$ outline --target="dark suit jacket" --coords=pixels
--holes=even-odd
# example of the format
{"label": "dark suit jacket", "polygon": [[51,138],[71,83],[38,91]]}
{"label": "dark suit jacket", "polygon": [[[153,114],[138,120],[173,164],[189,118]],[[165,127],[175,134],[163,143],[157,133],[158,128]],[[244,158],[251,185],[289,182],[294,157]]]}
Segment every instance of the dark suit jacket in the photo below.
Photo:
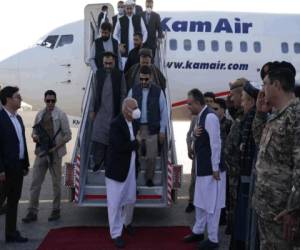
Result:
{"label": "dark suit jacket", "polygon": [[128,56],[124,69],[124,73],[125,75],[127,71],[134,65],[138,63],[139,63],[140,59],[139,52],[140,48],[134,48],[129,52]]}
{"label": "dark suit jacket", "polygon": [[[138,147],[137,140],[133,141],[130,140],[130,132],[127,124],[123,115],[121,113],[112,121],[110,129],[109,138],[109,144],[107,153],[106,157],[105,170],[105,176],[116,181],[123,182],[125,181],[128,175],[129,170],[132,151],[136,151],[136,172],[138,169],[138,153],[137,151]],[[133,125],[134,135],[136,136],[138,129],[137,125],[133,120]]]}
{"label": "dark suit jacket", "polygon": [[146,26],[148,34],[148,37],[145,46],[146,47],[153,49],[155,49],[157,46],[157,37],[160,38],[162,37],[161,20],[160,15],[157,13],[152,11],[150,14],[149,24],[148,22],[147,24],[146,17],[147,13],[145,10],[141,15]]}
{"label": "dark suit jacket", "polygon": [[[99,31],[101,27],[99,26],[101,26],[101,22],[104,16],[104,13],[102,12],[100,12],[98,16],[97,24],[98,26]],[[107,16],[106,15],[105,22],[109,22],[109,20]]]}
{"label": "dark suit jacket", "polygon": [[112,30],[112,34],[113,34],[116,24],[118,20],[118,13],[116,16],[115,14],[112,18],[112,27],[113,25]]}
{"label": "dark suit jacket", "polygon": [[[9,168],[14,167],[19,161],[19,141],[13,124],[10,119],[10,118],[3,108],[0,112],[0,173],[6,170]],[[23,122],[21,117],[17,114],[17,118],[21,124],[24,143],[24,166],[23,164],[24,169],[28,170],[29,164],[28,154],[25,135],[25,130]]]}
{"label": "dark suit jacket", "polygon": [[141,6],[139,5],[135,5],[135,14],[140,15],[142,14],[143,10]]}

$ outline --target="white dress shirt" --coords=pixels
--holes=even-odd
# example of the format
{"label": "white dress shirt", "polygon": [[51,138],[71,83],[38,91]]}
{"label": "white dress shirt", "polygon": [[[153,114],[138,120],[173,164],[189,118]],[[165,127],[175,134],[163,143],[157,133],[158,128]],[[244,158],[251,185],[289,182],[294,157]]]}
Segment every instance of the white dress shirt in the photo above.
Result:
{"label": "white dress shirt", "polygon": [[25,146],[22,129],[21,125],[17,117],[17,114],[13,114],[8,111],[8,110],[4,108],[4,109],[8,115],[15,129],[15,131],[17,135],[19,142],[19,159],[22,160],[26,157],[24,157],[25,153]]}

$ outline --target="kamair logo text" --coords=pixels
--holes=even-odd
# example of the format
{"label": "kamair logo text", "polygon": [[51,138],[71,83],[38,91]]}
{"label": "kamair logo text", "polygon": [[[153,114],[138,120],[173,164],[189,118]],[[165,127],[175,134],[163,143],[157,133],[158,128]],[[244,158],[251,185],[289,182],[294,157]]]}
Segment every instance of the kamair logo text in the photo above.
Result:
{"label": "kamair logo text", "polygon": [[218,33],[235,33],[239,34],[240,33],[245,34],[249,33],[250,28],[253,27],[253,23],[241,22],[241,18],[234,18],[234,22],[230,22],[227,18],[220,18],[215,25],[209,21],[191,21],[175,20],[173,21],[171,17],[165,17],[161,22],[162,29],[165,31],[170,32],[204,32],[211,33],[209,32]]}

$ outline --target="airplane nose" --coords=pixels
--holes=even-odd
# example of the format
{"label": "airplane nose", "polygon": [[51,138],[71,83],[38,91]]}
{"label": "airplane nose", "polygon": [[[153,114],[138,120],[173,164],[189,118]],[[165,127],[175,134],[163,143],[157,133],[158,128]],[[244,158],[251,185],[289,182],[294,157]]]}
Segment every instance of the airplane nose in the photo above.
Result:
{"label": "airplane nose", "polygon": [[18,56],[12,56],[0,61],[0,86],[3,87],[9,85],[18,85],[20,76],[19,75]]}

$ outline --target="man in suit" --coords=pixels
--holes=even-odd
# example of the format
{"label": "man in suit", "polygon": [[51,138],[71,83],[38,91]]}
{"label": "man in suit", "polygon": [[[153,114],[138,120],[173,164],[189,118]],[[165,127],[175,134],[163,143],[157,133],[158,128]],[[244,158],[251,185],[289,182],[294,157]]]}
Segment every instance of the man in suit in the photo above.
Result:
{"label": "man in suit", "polygon": [[118,69],[122,70],[122,66],[121,55],[120,56],[118,45],[118,41],[111,37],[111,35],[112,27],[110,23],[106,22],[101,25],[100,37],[95,40],[92,46],[89,61],[91,67],[94,74],[96,74],[97,70],[103,67],[103,53],[107,51],[112,52],[117,56],[116,59],[115,67],[120,68]]}
{"label": "man in suit", "polygon": [[134,4],[134,11],[133,9],[134,14],[139,15],[141,15],[143,11],[143,8],[139,5],[136,4],[136,0],[133,0]]}
{"label": "man in suit", "polygon": [[[218,232],[221,209],[225,206],[226,178],[226,172],[223,165],[221,164],[221,148],[220,123],[218,118],[214,111],[209,108],[205,103],[203,94],[197,89],[193,89],[188,94],[188,107],[192,114],[197,116],[197,124],[192,135],[195,137],[194,144],[195,159],[196,163],[195,168],[196,174],[195,191],[194,198],[195,214],[196,220],[192,230],[192,234],[185,237],[184,241],[188,243],[196,241],[201,241],[199,245],[199,249],[209,250],[218,248]],[[204,231],[207,225],[208,239],[204,241]]]}
{"label": "man in suit", "polygon": [[125,15],[119,19],[116,25],[113,36],[119,43],[119,45],[123,60],[123,65],[125,65],[128,55],[129,51],[133,49],[134,48],[133,37],[134,33],[139,32],[143,33],[143,43],[145,43],[147,39],[147,30],[144,22],[140,15],[134,14],[134,4],[133,0],[127,0],[125,3]]}
{"label": "man in suit", "polygon": [[102,24],[103,23],[105,22],[109,22],[108,15],[108,8],[105,4],[104,7],[103,5],[100,14],[99,12],[97,23],[98,30],[99,30]]}
{"label": "man in suit", "polygon": [[129,235],[134,235],[134,230],[131,224],[134,210],[134,206],[136,199],[136,181],[138,165],[138,153],[137,155],[138,143],[136,137],[138,129],[135,119],[139,118],[141,113],[136,100],[132,98],[126,98],[123,103],[122,108],[122,114],[119,115],[112,121],[109,136],[109,147],[105,167],[106,165],[105,177],[106,175],[107,203],[110,232],[111,237],[116,247],[120,248],[125,246],[125,243],[121,236],[122,236],[123,226]]}
{"label": "man in suit", "polygon": [[140,57],[139,52],[143,45],[143,38],[142,33],[138,32],[134,34],[134,47],[129,53],[128,58],[125,65],[124,70],[124,74],[126,74],[126,73],[131,67],[132,66],[140,62]]}
{"label": "man in suit", "polygon": [[118,10],[118,14],[117,14],[112,17],[112,24],[113,26],[112,31],[114,31],[116,24],[119,18],[123,16],[124,14],[124,1],[118,1],[117,6]]}
{"label": "man in suit", "polygon": [[160,15],[152,10],[153,8],[153,0],[146,0],[146,9],[147,10],[142,13],[142,17],[146,26],[148,34],[148,38],[144,46],[151,49],[153,54],[153,59],[155,56],[155,54],[157,46],[157,38],[162,38],[163,36],[162,30],[161,27],[161,20]]}
{"label": "man in suit", "polygon": [[[6,195],[4,191],[5,190],[0,190],[0,215],[1,215],[5,214],[7,209],[6,200]],[[0,112],[2,109],[2,105],[0,101]],[[1,85],[0,87],[0,92],[1,90]]]}
{"label": "man in suit", "polygon": [[28,174],[29,168],[29,162],[26,142],[24,125],[21,117],[17,114],[17,110],[21,107],[21,103],[22,99],[18,88],[16,87],[7,86],[1,90],[0,95],[1,103],[3,104],[3,108],[0,112],[0,182],[1,192],[5,191],[7,199],[7,208],[5,230],[7,244],[11,242],[19,243],[28,242],[27,238],[21,236],[16,226],[18,203],[21,196],[23,181],[23,177]]}

